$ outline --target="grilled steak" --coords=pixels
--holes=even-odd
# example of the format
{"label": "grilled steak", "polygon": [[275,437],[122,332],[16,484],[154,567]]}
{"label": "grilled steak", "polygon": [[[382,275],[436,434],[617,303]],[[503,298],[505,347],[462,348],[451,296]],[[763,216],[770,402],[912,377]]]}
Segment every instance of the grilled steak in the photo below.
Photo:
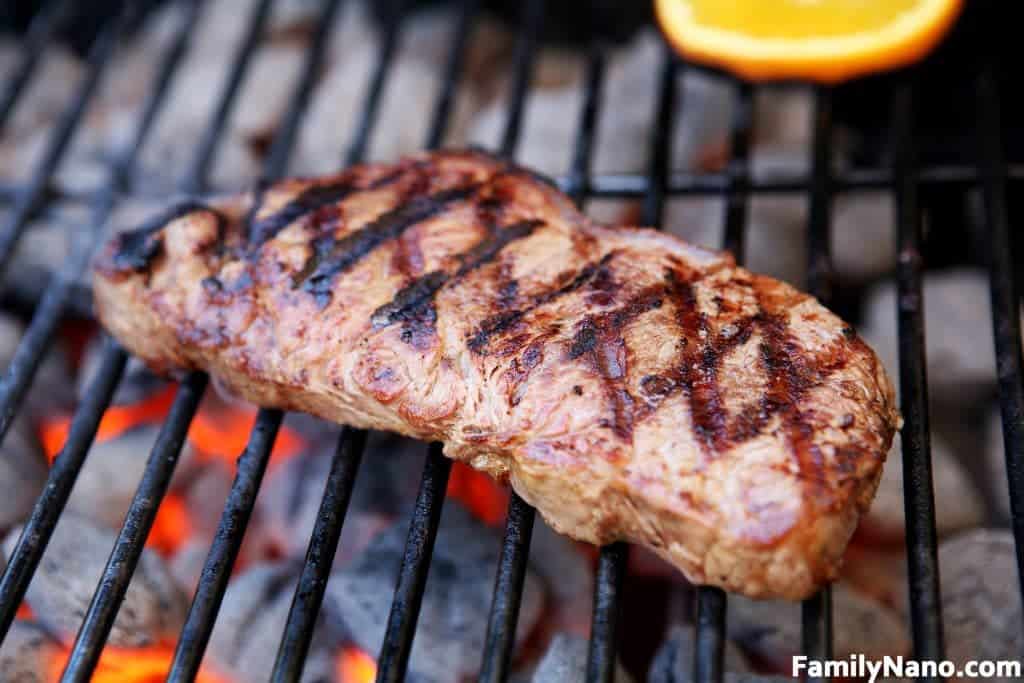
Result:
{"label": "grilled steak", "polygon": [[239,395],[257,404],[311,413],[335,422],[445,442],[445,453],[510,484],[559,531],[596,544],[625,538],[653,548],[692,580],[757,597],[804,598],[836,575],[845,545],[873,496],[898,419],[891,385],[873,352],[847,326],[810,296],[736,266],[732,258],[647,229],[608,228],[586,218],[543,178],[480,152],[444,152],[418,155],[393,165],[365,165],[319,180],[286,180],[257,194],[210,203],[189,202],[108,244],[95,266],[95,303],[101,321],[125,346],[159,370],[202,368]]}

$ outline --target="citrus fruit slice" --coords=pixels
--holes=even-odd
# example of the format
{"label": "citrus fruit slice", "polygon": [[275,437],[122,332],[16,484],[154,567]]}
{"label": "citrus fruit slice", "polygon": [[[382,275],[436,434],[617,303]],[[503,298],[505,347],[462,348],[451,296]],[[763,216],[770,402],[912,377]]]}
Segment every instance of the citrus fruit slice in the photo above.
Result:
{"label": "citrus fruit slice", "polygon": [[657,15],[663,31],[675,48],[689,58],[719,66],[752,80],[779,79],[804,79],[833,83],[867,73],[898,67],[917,60],[934,47],[954,21],[961,7],[961,0],[655,0]]}

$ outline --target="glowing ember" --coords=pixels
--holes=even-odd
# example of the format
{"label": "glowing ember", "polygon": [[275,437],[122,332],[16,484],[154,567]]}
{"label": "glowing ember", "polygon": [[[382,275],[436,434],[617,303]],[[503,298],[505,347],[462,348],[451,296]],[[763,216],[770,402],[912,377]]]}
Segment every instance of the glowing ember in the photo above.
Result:
{"label": "glowing ember", "polygon": [[[158,683],[166,679],[174,654],[173,648],[160,646],[145,648],[116,648],[107,646],[102,653],[96,669],[91,679],[92,683]],[[195,679],[196,683],[228,683],[226,679],[211,672],[206,667],[201,667]],[[51,680],[58,681],[66,664],[66,658],[59,658],[54,661]]]}
{"label": "glowing ember", "polygon": [[[197,414],[189,430],[189,440],[199,453],[205,457],[213,459],[221,459],[232,465],[244,450],[256,418],[256,411],[252,409],[241,409],[234,407],[222,407],[212,410],[204,410]],[[296,433],[286,427],[282,427],[279,431],[271,453],[271,466],[297,454],[303,446],[303,439]]]}
{"label": "glowing ember", "polygon": [[169,493],[160,504],[154,523],[146,542],[147,546],[155,549],[165,555],[173,555],[188,538],[191,530],[191,526],[185,502],[179,494]]}
{"label": "glowing ember", "polygon": [[340,652],[337,659],[336,668],[337,680],[341,683],[371,683],[375,680],[377,672],[376,662],[369,654],[355,647],[344,647]]}
{"label": "glowing ember", "polygon": [[[140,424],[160,422],[168,413],[173,402],[176,388],[171,386],[138,403],[125,406],[113,406],[107,409],[99,424],[95,441],[101,442],[114,438]],[[51,464],[63,448],[67,438],[72,417],[68,415],[56,415],[44,419],[39,426],[40,441]]]}
{"label": "glowing ember", "polygon": [[22,602],[16,612],[16,619],[30,620],[34,619],[34,614],[30,606],[26,602]]}
{"label": "glowing ember", "polygon": [[460,501],[480,520],[489,525],[499,525],[504,521],[509,499],[509,489],[498,484],[489,476],[459,462],[454,462],[448,484],[447,495]]}

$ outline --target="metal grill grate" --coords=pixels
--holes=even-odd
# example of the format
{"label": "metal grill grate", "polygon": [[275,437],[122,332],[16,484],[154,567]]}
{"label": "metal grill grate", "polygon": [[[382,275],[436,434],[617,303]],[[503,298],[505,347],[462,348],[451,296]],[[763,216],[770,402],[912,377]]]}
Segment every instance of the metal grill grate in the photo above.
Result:
{"label": "metal grill grate", "polygon": [[[991,287],[1000,394],[1018,560],[1024,560],[1024,391],[1022,387],[1020,330],[1006,207],[1007,181],[1024,178],[1024,168],[1003,163],[997,86],[991,59],[977,79],[977,164],[920,167],[915,163],[912,73],[892,93],[892,117],[897,141],[893,166],[833,173],[829,163],[833,131],[830,90],[816,89],[811,173],[808,177],[766,181],[751,180],[747,164],[754,88],[736,81],[731,161],[724,172],[697,175],[672,171],[669,165],[678,75],[686,66],[665,49],[651,128],[649,167],[645,175],[591,175],[590,165],[605,73],[605,46],[591,45],[570,173],[559,182],[578,204],[592,198],[641,198],[644,224],[659,225],[668,196],[725,195],[725,247],[742,255],[748,199],[758,193],[804,193],[809,199],[809,290],[827,303],[831,293],[829,246],[830,202],[835,193],[864,188],[893,189],[897,204],[899,259],[897,268],[907,531],[906,535],[914,654],[919,659],[941,658],[943,646],[930,457],[922,291],[921,220],[917,193],[922,186],[980,186],[991,248]],[[207,384],[207,376],[194,372],[180,386],[76,640],[62,681],[87,681],[98,660],[171,477],[188,428]],[[99,369],[71,422],[69,437],[0,580],[0,642],[8,631],[126,366],[126,352],[108,339]],[[283,416],[279,411],[261,410],[244,451],[176,651],[169,681],[191,681],[198,671]],[[366,441],[365,433],[345,428],[340,437],[272,675],[274,682],[299,680]],[[378,666],[378,681],[399,681],[405,674],[451,466],[436,443],[429,448]],[[103,28],[88,54],[88,72],[71,96],[27,182],[0,192],[13,207],[0,229],[0,267],[7,265],[18,241],[40,203],[108,69],[116,44],[137,13],[138,3],[125,3],[116,19]],[[480,676],[484,682],[507,679],[535,511],[513,494],[497,573]],[[6,434],[63,316],[75,279],[86,269],[91,251],[84,246],[74,253],[49,285],[0,385],[0,437]],[[128,186],[141,147],[201,17],[203,0],[180,0],[186,10],[164,55],[125,150],[111,165],[106,181],[91,199],[92,216],[84,231],[96,237]],[[222,92],[179,185],[184,195],[203,192],[243,79],[265,32],[274,0],[260,0],[251,15]],[[600,551],[586,680],[608,682],[613,676],[619,610],[628,549],[619,543]],[[342,2],[326,0],[285,117],[274,138],[260,177],[260,188],[284,175]],[[513,158],[519,138],[545,2],[530,0],[523,5],[500,153]],[[342,160],[349,165],[363,159],[401,33],[405,2],[396,2],[379,50],[358,123]],[[722,681],[727,601],[724,592],[710,588],[697,591],[696,681]],[[448,124],[480,0],[463,0],[425,145],[438,147]],[[49,2],[29,29],[20,61],[0,94],[0,127],[6,121],[72,1]],[[803,604],[803,649],[818,659],[831,653],[831,598],[828,590]]]}

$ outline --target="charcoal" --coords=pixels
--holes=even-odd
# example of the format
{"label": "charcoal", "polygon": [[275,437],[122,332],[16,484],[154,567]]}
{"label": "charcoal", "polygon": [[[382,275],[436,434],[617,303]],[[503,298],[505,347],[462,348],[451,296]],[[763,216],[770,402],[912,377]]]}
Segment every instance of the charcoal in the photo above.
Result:
{"label": "charcoal", "polygon": [[[400,502],[414,499],[426,449],[421,443],[381,434],[371,434],[366,449],[371,455],[362,460],[335,557],[335,568],[341,568],[358,556],[374,537],[403,513]],[[313,529],[336,447],[337,433],[332,433],[320,442],[271,471],[257,500],[257,509],[262,528],[267,535],[269,542],[289,557],[304,557]]]}
{"label": "charcoal", "polygon": [[[501,541],[501,533],[480,523],[455,501],[447,501],[434,550],[409,665],[410,674],[423,681],[454,682],[475,674],[480,664]],[[379,652],[392,601],[397,574],[403,555],[409,523],[403,520],[378,535],[354,564],[331,575],[323,608],[332,626],[373,657]],[[540,618],[544,600],[541,581],[532,570],[527,570],[515,641],[520,644]]]}
{"label": "charcoal", "polygon": [[[127,362],[123,376],[114,394],[111,405],[132,405],[151,397],[168,386],[167,380],[158,376],[148,369],[145,363],[137,357],[131,356]],[[103,350],[105,346],[101,339],[97,338],[86,347],[78,375],[77,390],[80,402],[85,397],[99,369]]]}
{"label": "charcoal", "polygon": [[[985,502],[963,466],[943,439],[933,433],[931,440],[931,448],[934,495],[936,501],[956,501],[955,505],[936,505],[936,527],[939,535],[946,535],[979,525],[985,520]],[[897,541],[903,539],[905,526],[904,509],[904,472],[900,436],[897,434],[885,464],[881,481],[864,524],[864,529],[880,536],[884,540]]]}
{"label": "charcoal", "polygon": [[[265,680],[272,669],[293,596],[299,567],[294,561],[253,565],[229,583],[209,644],[207,659],[215,669],[234,680],[244,681]],[[318,624],[302,679],[303,683],[314,683],[330,679],[330,663],[325,653],[329,641],[322,626]]]}
{"label": "charcoal", "polygon": [[[967,267],[925,273],[923,285],[925,323],[929,333],[925,335],[929,387],[934,399],[951,402],[967,407],[991,395],[996,382],[994,349],[991,339],[992,324],[988,275],[983,271]],[[869,292],[866,306],[863,336],[879,355],[894,382],[898,381],[898,343],[896,309],[896,291],[893,283],[888,282]]]}
{"label": "charcoal", "polygon": [[0,648],[0,683],[48,683],[53,679],[61,658],[66,656],[64,649],[39,626],[31,622],[18,619],[13,623]]}
{"label": "charcoal", "polygon": [[[690,625],[674,625],[669,631],[668,637],[658,649],[647,679],[649,683],[687,683],[692,680],[694,666],[695,628]],[[732,673],[745,673],[750,670],[746,659],[736,645],[731,641],[726,641],[724,664],[725,670]]]}
{"label": "charcoal", "polygon": [[1009,520],[1011,515],[1005,452],[1002,415],[1000,410],[993,409],[986,420],[984,438],[985,447],[986,489],[991,494],[989,498],[996,513],[1003,520]]}
{"label": "charcoal", "polygon": [[[582,637],[559,632],[553,638],[534,673],[530,679],[530,683],[564,683],[581,682],[585,680],[587,661],[588,641]],[[617,683],[632,683],[633,679],[625,670],[617,657],[613,680]]]}
{"label": "charcoal", "polygon": [[[116,538],[115,534],[70,511],[62,515],[26,593],[26,600],[42,626],[66,645],[72,643],[99,581]],[[187,604],[160,556],[147,548],[142,554],[110,634],[109,644],[120,647],[139,647],[174,641],[183,624]],[[21,529],[16,529],[9,534],[4,543],[5,552],[11,554]]]}
{"label": "charcoal", "polygon": [[[63,345],[58,339],[44,356],[42,362],[24,399],[19,404],[17,414],[37,419],[70,408],[74,402],[74,393],[68,389],[72,383],[70,370]],[[24,327],[18,320],[7,314],[0,311],[0,366],[7,368],[25,331]]]}
{"label": "charcoal", "polygon": [[552,530],[539,515],[535,522],[531,543],[530,566],[544,582],[545,592],[549,599],[550,614],[546,616],[546,623],[573,632],[586,632],[590,626],[594,580],[592,564],[587,556],[581,552],[577,542]]}
{"label": "charcoal", "polygon": [[[119,529],[122,523],[140,482],[151,452],[161,429],[160,424],[142,424],[112,438],[94,442],[91,447],[77,479],[68,502],[68,509],[100,523],[111,529]],[[172,482],[172,486],[182,477],[188,463],[195,458],[194,450],[186,443],[182,449]]]}
{"label": "charcoal", "polygon": [[[840,582],[832,585],[834,650],[836,658],[845,658],[854,653],[863,653],[870,659],[879,659],[885,655],[898,656],[908,654],[910,645],[905,624],[895,611],[875,602]],[[801,650],[801,606],[797,603],[778,601],[759,601],[739,596],[730,596],[727,621],[729,636],[748,652],[769,663],[776,669],[782,671],[790,671],[790,657]]]}
{"label": "charcoal", "polygon": [[967,532],[943,542],[939,549],[942,606],[945,628],[946,656],[960,667],[970,660],[1018,660],[1024,648],[1024,635],[1021,630],[1022,606],[1018,580],[1014,540],[1010,530],[983,529]]}
{"label": "charcoal", "polygon": [[0,532],[23,521],[31,511],[35,501],[42,491],[48,475],[48,468],[30,421],[23,414],[15,417],[0,447]]}
{"label": "charcoal", "polygon": [[[606,100],[618,105],[607,109],[599,120],[593,167],[596,173],[641,172],[646,168],[653,106],[663,53],[661,39],[651,30],[639,35],[623,48],[615,52],[609,64],[604,86]],[[523,132],[517,158],[523,163],[543,173],[554,175],[565,173],[569,167],[574,136],[579,119],[583,71],[579,66],[566,72],[564,81],[575,73],[574,81],[566,87],[537,88],[527,101]],[[724,79],[688,71],[680,80],[678,99],[679,123],[672,145],[672,168],[690,168],[706,140],[723,135],[727,131],[730,90]],[[499,98],[475,116],[468,134],[471,143],[494,147],[499,140],[504,126],[507,102]]]}
{"label": "charcoal", "polygon": [[[860,284],[889,272],[895,265],[895,221],[891,195],[879,192],[850,194],[838,197],[833,201],[831,232],[834,249],[833,263],[837,277],[845,282]],[[799,195],[757,195],[749,201],[749,224],[746,231],[745,265],[754,271],[803,287],[806,280],[807,201]],[[717,198],[678,199],[669,203],[663,225],[664,229],[691,242],[718,249],[724,245],[724,200]],[[757,180],[799,179],[809,172],[807,151],[802,145],[767,143],[756,145],[751,152],[751,174]]]}

